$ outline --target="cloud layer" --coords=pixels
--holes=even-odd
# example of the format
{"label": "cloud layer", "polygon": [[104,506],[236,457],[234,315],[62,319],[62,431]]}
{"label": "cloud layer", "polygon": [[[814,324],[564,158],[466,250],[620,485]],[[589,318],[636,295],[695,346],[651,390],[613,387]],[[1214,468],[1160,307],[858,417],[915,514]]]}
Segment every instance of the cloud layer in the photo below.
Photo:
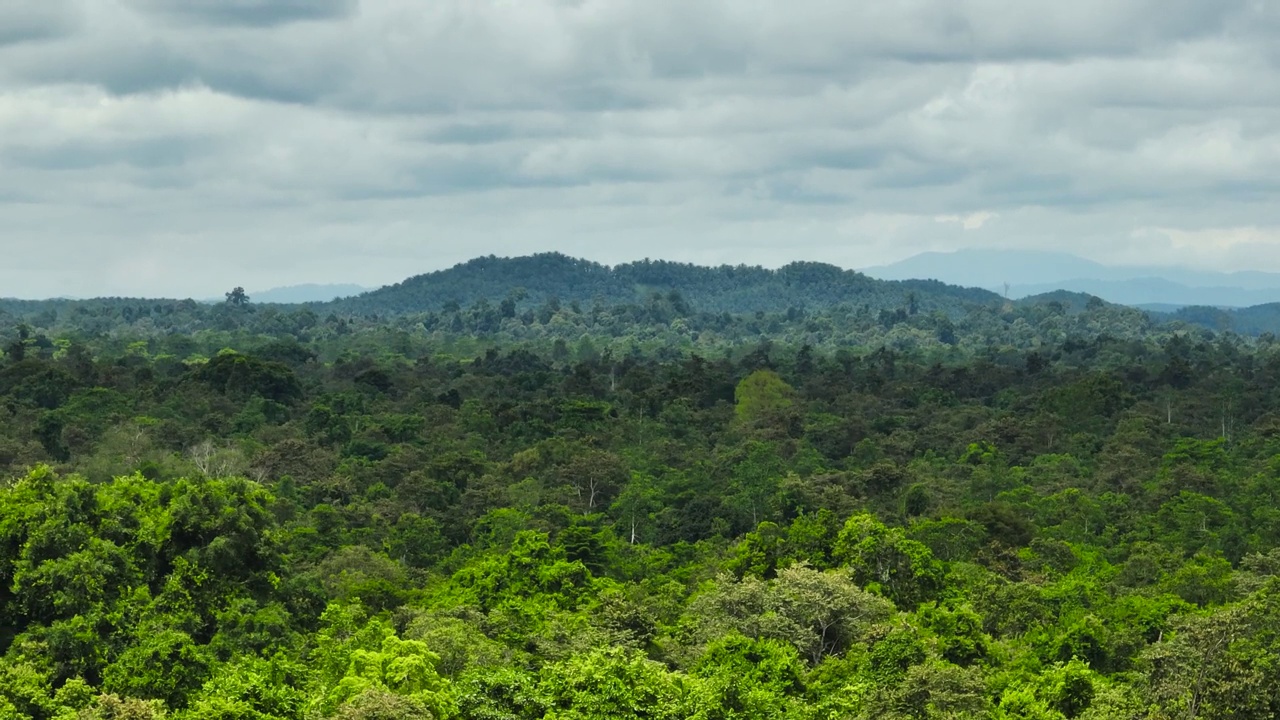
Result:
{"label": "cloud layer", "polygon": [[925,250],[972,246],[1065,248],[1104,261],[1280,269],[1280,5],[1270,0],[1083,0],[1078,3],[965,0],[841,3],[818,0],[48,0],[0,5],[0,295],[215,295],[232,284],[254,288],[308,281],[379,284],[486,253],[514,254],[553,249],[610,262],[649,256],[693,261],[778,264],[804,258],[863,268]]}

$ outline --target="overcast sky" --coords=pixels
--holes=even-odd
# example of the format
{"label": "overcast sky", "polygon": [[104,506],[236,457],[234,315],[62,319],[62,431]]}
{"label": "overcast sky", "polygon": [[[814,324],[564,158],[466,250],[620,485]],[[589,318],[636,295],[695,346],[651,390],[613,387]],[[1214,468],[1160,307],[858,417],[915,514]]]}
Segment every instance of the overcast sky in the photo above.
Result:
{"label": "overcast sky", "polygon": [[1101,261],[1280,271],[1280,0],[529,0],[5,0],[0,3],[0,296],[132,294],[205,297],[239,285],[254,289],[305,282],[387,283],[484,254],[510,255],[554,250],[611,263],[641,258],[776,265],[807,258],[856,268],[890,262],[921,251],[973,247],[1062,248]]}

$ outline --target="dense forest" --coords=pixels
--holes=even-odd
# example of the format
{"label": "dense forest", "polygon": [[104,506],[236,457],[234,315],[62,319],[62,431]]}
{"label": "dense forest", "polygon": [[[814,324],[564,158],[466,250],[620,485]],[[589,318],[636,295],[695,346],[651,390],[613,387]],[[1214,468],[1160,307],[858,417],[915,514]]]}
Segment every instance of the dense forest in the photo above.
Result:
{"label": "dense forest", "polygon": [[597,279],[582,285],[484,259],[468,266],[494,276],[471,294],[415,281],[347,301],[317,306],[260,306],[234,291],[223,304],[127,300],[0,302],[0,720],[307,720],[683,718],[1267,719],[1280,715],[1280,355],[1272,336],[1250,337],[1065,294],[1022,303],[932,283],[884,283],[812,266],[734,272],[657,263],[610,269],[541,255]]}

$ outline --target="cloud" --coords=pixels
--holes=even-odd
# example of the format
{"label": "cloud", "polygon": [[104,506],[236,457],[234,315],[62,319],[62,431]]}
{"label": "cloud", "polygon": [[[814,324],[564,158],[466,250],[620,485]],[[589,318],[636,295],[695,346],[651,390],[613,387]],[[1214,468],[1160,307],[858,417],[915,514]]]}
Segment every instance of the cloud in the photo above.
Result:
{"label": "cloud", "polygon": [[269,27],[302,21],[339,19],[349,16],[355,12],[358,6],[357,0],[131,0],[130,4],[140,10],[156,14],[177,22],[229,26]]}
{"label": "cloud", "polygon": [[1223,270],[1257,269],[1256,264],[1270,265],[1280,259],[1280,225],[1267,226],[1233,226],[1190,229],[1162,227],[1143,227],[1135,229],[1132,234],[1133,241],[1148,248],[1149,256],[1157,259],[1156,264],[1173,264],[1159,261],[1176,258],[1186,263],[1189,258],[1196,267]]}
{"label": "cloud", "polygon": [[985,211],[981,211],[962,215],[939,215],[934,218],[935,222],[942,223],[953,223],[958,224],[966,230],[974,230],[981,229],[988,221],[998,217],[999,214]]}
{"label": "cloud", "polygon": [[[805,258],[862,267],[958,245],[1065,248],[1105,261],[1151,260],[1280,269],[1272,232],[1280,217],[1280,5],[1242,0],[1085,0],[1081,3],[938,0],[868,3],[641,0],[69,0],[0,7],[0,239],[11,262],[0,268],[0,294],[158,293],[209,296],[235,285],[261,287],[311,281],[387,282],[480,254],[563,250],[611,262],[647,256],[695,261],[781,263]],[[1213,254],[1200,249],[1232,228],[1260,228]]]}
{"label": "cloud", "polygon": [[41,0],[40,2],[18,3],[0,3],[0,47],[17,44],[44,41],[69,35],[76,30],[80,19],[76,4],[67,0]]}

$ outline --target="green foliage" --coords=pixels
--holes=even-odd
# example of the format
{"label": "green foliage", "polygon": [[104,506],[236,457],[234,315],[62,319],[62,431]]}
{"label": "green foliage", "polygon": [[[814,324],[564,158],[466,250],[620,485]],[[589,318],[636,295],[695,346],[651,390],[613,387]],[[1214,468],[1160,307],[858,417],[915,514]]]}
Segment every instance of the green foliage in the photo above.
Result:
{"label": "green foliage", "polygon": [[900,609],[909,610],[937,595],[943,584],[944,569],[925,545],[910,539],[898,528],[888,528],[869,514],[851,516],[835,541],[834,554],[837,559],[851,568],[855,582],[867,588],[881,593],[896,604]]}
{"label": "green foliage", "polygon": [[735,391],[736,417],[744,427],[757,430],[787,433],[796,420],[795,407],[795,390],[776,373],[770,370],[758,370],[740,381]]}
{"label": "green foliage", "polygon": [[587,720],[597,718],[676,720],[690,717],[687,684],[679,677],[668,672],[662,665],[630,651],[618,648],[595,650],[543,668],[538,690],[546,699],[547,712],[544,718],[562,720]]}
{"label": "green foliage", "polygon": [[310,308],[117,300],[43,304],[1,302],[0,388],[0,717],[38,720],[496,718],[1264,718],[1278,715],[1280,424],[1273,412],[1280,362],[1274,343],[1204,333],[1099,303],[1005,305],[983,294],[926,283],[888,284],[808,263],[772,271],[640,263],[613,269],[545,255],[517,262],[488,259],[358,300]]}
{"label": "green foliage", "polygon": [[190,375],[191,379],[204,384],[216,391],[235,397],[257,396],[282,403],[301,397],[301,388],[292,371],[282,363],[263,360],[252,356],[230,352],[220,354],[197,367]]}
{"label": "green foliage", "polygon": [[730,635],[711,644],[693,669],[694,675],[702,680],[701,716],[711,718],[779,718],[796,717],[797,701],[804,691],[804,666],[794,648],[777,640],[748,638]]}

